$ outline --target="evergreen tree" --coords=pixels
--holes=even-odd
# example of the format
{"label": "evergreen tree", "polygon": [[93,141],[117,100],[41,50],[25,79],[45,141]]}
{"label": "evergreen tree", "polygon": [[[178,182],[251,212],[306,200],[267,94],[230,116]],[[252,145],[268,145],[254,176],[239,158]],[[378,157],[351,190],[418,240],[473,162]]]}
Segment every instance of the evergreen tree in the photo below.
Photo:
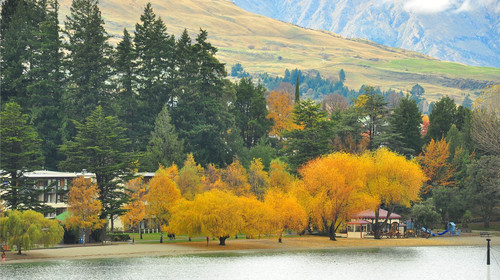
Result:
{"label": "evergreen tree", "polygon": [[1,138],[0,147],[1,151],[0,164],[0,174],[3,178],[7,178],[8,182],[1,185],[1,193],[0,198],[4,200],[7,207],[12,209],[23,210],[29,209],[42,210],[42,206],[38,199],[39,192],[34,188],[34,182],[30,182],[25,176],[25,173],[40,168],[43,162],[43,158],[40,146],[40,140],[35,129],[28,123],[28,116],[22,113],[22,108],[16,103],[10,102],[5,105],[4,109],[0,114],[0,132]]}
{"label": "evergreen tree", "polygon": [[295,102],[296,104],[300,101],[300,97],[299,80],[299,76],[298,74],[296,79],[295,94]]}
{"label": "evergreen tree", "polygon": [[300,128],[285,132],[284,137],[287,139],[284,150],[288,158],[289,165],[291,169],[296,170],[303,164],[310,160],[327,153],[330,151],[331,122],[326,117],[326,112],[321,110],[321,105],[314,104],[310,99],[304,101],[300,101],[295,107],[293,113],[294,123]]}
{"label": "evergreen tree", "polygon": [[109,97],[109,90],[107,83],[110,76],[110,63],[111,47],[107,42],[109,37],[104,28],[104,23],[98,5],[98,0],[73,0],[70,10],[70,15],[66,17],[64,33],[65,33],[67,42],[66,46],[66,71],[68,75],[68,87],[63,100],[64,107],[66,111],[65,128],[66,129],[64,137],[67,139],[74,133],[70,119],[80,122],[98,105],[103,106],[106,110],[110,110]]}
{"label": "evergreen tree", "polygon": [[42,140],[42,148],[45,159],[44,168],[55,170],[57,166],[57,162],[62,158],[57,152],[58,146],[62,144],[61,133],[61,127],[62,121],[60,112],[62,111],[61,105],[62,95],[64,90],[63,77],[61,66],[62,57],[58,15],[59,5],[57,0],[44,1],[46,6],[42,9],[46,11],[46,16],[39,26],[39,30],[36,35],[31,38],[34,42],[32,45],[36,46],[36,51],[32,51],[32,66],[29,75],[30,83],[27,88],[30,106],[28,109],[30,115],[31,121],[37,129],[38,133]]}
{"label": "evergreen tree", "polygon": [[341,69],[339,73],[339,81],[343,83],[345,82],[345,77],[346,79],[345,73],[343,69]]}
{"label": "evergreen tree", "polygon": [[123,122],[127,130],[126,131],[128,137],[132,142],[132,147],[134,151],[140,151],[144,144],[140,142],[142,131],[138,129],[140,120],[134,71],[136,70],[135,55],[135,51],[131,36],[127,29],[124,29],[122,40],[118,43],[114,57],[114,69],[116,88],[116,99],[117,107],[115,111],[120,120]]}
{"label": "evergreen tree", "polygon": [[[174,68],[175,38],[167,33],[167,28],[161,18],[157,18],[149,2],[144,9],[143,13],[140,17],[140,23],[136,23],[134,40],[137,62],[138,66],[136,72],[136,77],[138,85],[139,99],[139,110],[138,115],[140,119],[137,126],[138,134],[141,138],[134,140],[145,145],[148,137],[153,128],[155,118],[162,109],[163,105],[167,103],[171,104],[175,101],[172,92],[171,85]],[[142,146],[142,150],[146,147]]]}
{"label": "evergreen tree", "polygon": [[[106,116],[102,107],[98,106],[86,119],[85,123],[74,122],[78,133],[73,140],[67,142],[61,146],[61,152],[67,156],[66,160],[60,162],[60,167],[72,171],[80,171],[85,168],[90,172],[95,174],[97,183],[99,190],[99,198],[103,206],[103,210],[100,219],[111,218],[123,212],[121,207],[127,200],[127,194],[123,190],[123,185],[119,184],[125,180],[129,179],[133,160],[133,156],[129,151],[130,142],[125,135],[125,129],[121,127],[117,118],[110,116]],[[106,230],[104,226],[101,233],[101,239]]]}
{"label": "evergreen tree", "polygon": [[186,77],[179,81],[179,86],[182,90],[179,94],[177,104],[172,109],[172,120],[179,132],[179,136],[186,141],[186,152],[192,152],[197,160],[203,165],[213,163],[223,166],[230,162],[235,152],[233,145],[235,139],[231,136],[234,132],[234,116],[229,113],[229,101],[233,101],[229,96],[224,79],[226,75],[224,64],[220,63],[215,56],[217,49],[207,41],[207,32],[202,29],[196,39],[196,43],[192,45],[192,56],[190,66],[186,71]]}
{"label": "evergreen tree", "polygon": [[369,142],[368,147],[371,151],[378,149],[380,145],[387,142],[391,135],[387,134],[388,130],[387,122],[388,111],[386,107],[387,103],[382,95],[378,93],[379,89],[369,86],[365,86],[361,89],[365,93],[357,98],[355,106],[361,109],[365,118],[365,128],[369,131],[367,131]]}
{"label": "evergreen tree", "polygon": [[264,95],[266,91],[262,85],[255,86],[250,78],[242,78],[236,86],[236,99],[233,109],[236,125],[239,129],[246,146],[248,148],[254,147],[261,138],[267,136],[267,132],[270,127],[270,121],[266,118],[267,114],[266,101]]}
{"label": "evergreen tree", "polygon": [[393,114],[389,118],[390,127],[389,129],[392,135],[397,135],[396,137],[392,137],[387,141],[389,142],[388,146],[393,150],[407,156],[416,156],[420,153],[423,142],[421,135],[422,115],[418,108],[416,101],[412,99],[408,95],[400,101],[398,106],[394,110]]}
{"label": "evergreen tree", "polygon": [[147,163],[144,163],[149,170],[157,170],[159,165],[166,166],[170,166],[173,162],[179,166],[182,164],[184,158],[183,149],[183,141],[179,139],[175,128],[171,123],[171,119],[169,115],[168,106],[164,105],[163,109],[158,115],[155,122],[155,129],[151,134],[151,138],[147,147]]}
{"label": "evergreen tree", "polygon": [[456,116],[456,104],[452,99],[447,96],[445,96],[435,103],[429,117],[430,122],[426,136],[427,139],[431,139],[438,140],[445,136],[448,131],[455,122]]}

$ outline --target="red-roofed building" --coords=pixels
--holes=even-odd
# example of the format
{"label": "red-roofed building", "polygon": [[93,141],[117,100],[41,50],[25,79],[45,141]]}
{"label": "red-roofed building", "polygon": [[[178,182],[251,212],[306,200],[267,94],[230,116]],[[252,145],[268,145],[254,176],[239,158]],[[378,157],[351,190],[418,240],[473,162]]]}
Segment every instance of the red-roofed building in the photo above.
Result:
{"label": "red-roofed building", "polygon": [[[347,238],[364,238],[372,232],[372,225],[375,221],[375,212],[372,210],[365,210],[353,216],[351,221],[347,223]],[[395,213],[391,213],[389,216],[386,227],[382,230],[385,232],[394,231],[404,232],[404,226],[400,224],[401,216]],[[387,218],[388,212],[387,210],[381,209],[379,211],[379,222],[383,222]]]}

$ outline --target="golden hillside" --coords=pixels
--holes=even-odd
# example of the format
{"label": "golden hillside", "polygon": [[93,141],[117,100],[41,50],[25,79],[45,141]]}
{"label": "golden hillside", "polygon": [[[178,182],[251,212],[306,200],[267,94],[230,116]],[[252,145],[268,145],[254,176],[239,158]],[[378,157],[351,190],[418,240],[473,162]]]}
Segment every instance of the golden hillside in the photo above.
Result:
{"label": "golden hillside", "polygon": [[[307,29],[244,11],[228,0],[101,0],[100,7],[106,23],[105,27],[109,33],[115,37],[115,43],[122,32],[123,28],[133,31],[147,2],[151,2],[155,12],[167,24],[168,32],[178,35],[186,28],[194,39],[200,28],[208,31],[210,42],[220,50],[216,56],[229,67],[239,61],[248,73],[266,72],[276,75],[283,75],[285,69],[315,69],[320,71],[323,76],[337,77],[339,69],[343,68],[346,73],[346,85],[356,90],[363,84],[403,90],[409,90],[417,82],[425,88],[428,99],[435,100],[442,94],[453,95],[460,103],[465,93],[478,91],[478,86],[488,82],[500,82],[500,68],[475,67],[441,61],[418,53],[383,46],[364,40],[347,39],[330,32]],[[61,15],[68,15],[71,0],[61,0]]]}

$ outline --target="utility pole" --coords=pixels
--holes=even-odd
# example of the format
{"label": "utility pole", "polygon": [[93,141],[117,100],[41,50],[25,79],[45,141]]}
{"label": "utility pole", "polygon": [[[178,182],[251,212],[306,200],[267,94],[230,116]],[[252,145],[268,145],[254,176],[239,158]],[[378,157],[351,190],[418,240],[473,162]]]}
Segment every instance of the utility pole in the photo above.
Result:
{"label": "utility pole", "polygon": [[487,238],[489,239],[486,239],[487,243],[487,265],[490,265],[490,243],[491,239]]}

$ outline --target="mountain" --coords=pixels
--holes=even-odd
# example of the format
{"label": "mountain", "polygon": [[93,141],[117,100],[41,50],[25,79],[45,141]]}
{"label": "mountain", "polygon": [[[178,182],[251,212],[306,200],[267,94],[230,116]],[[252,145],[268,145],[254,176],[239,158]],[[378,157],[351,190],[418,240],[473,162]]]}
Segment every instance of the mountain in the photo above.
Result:
{"label": "mountain", "polygon": [[420,52],[440,59],[479,66],[500,67],[500,1],[496,0],[389,0],[232,0],[239,6],[248,11],[263,15],[309,28],[327,30],[351,38],[364,38],[380,44]]}
{"label": "mountain", "polygon": [[[375,86],[379,86],[383,89],[409,90],[417,83],[424,87],[428,100],[437,100],[444,94],[454,96],[457,102],[461,102],[467,93],[478,92],[487,85],[500,81],[500,68],[475,67],[441,61],[419,53],[384,46],[362,39],[347,39],[328,31],[308,29],[245,11],[228,0],[108,0],[101,3],[100,7],[107,31],[114,37],[112,42],[117,43],[125,27],[133,34],[134,27],[140,17],[147,2],[151,2],[155,13],[167,24],[168,32],[179,36],[185,27],[194,39],[201,28],[207,30],[210,42],[218,48],[217,58],[226,64],[228,70],[238,62],[251,74],[266,72],[273,75],[283,75],[286,69],[317,70],[325,77],[337,78],[340,69],[344,69],[346,76],[346,86],[358,90],[363,84]],[[61,0],[61,23],[64,28],[64,18],[69,12],[71,0]]]}

